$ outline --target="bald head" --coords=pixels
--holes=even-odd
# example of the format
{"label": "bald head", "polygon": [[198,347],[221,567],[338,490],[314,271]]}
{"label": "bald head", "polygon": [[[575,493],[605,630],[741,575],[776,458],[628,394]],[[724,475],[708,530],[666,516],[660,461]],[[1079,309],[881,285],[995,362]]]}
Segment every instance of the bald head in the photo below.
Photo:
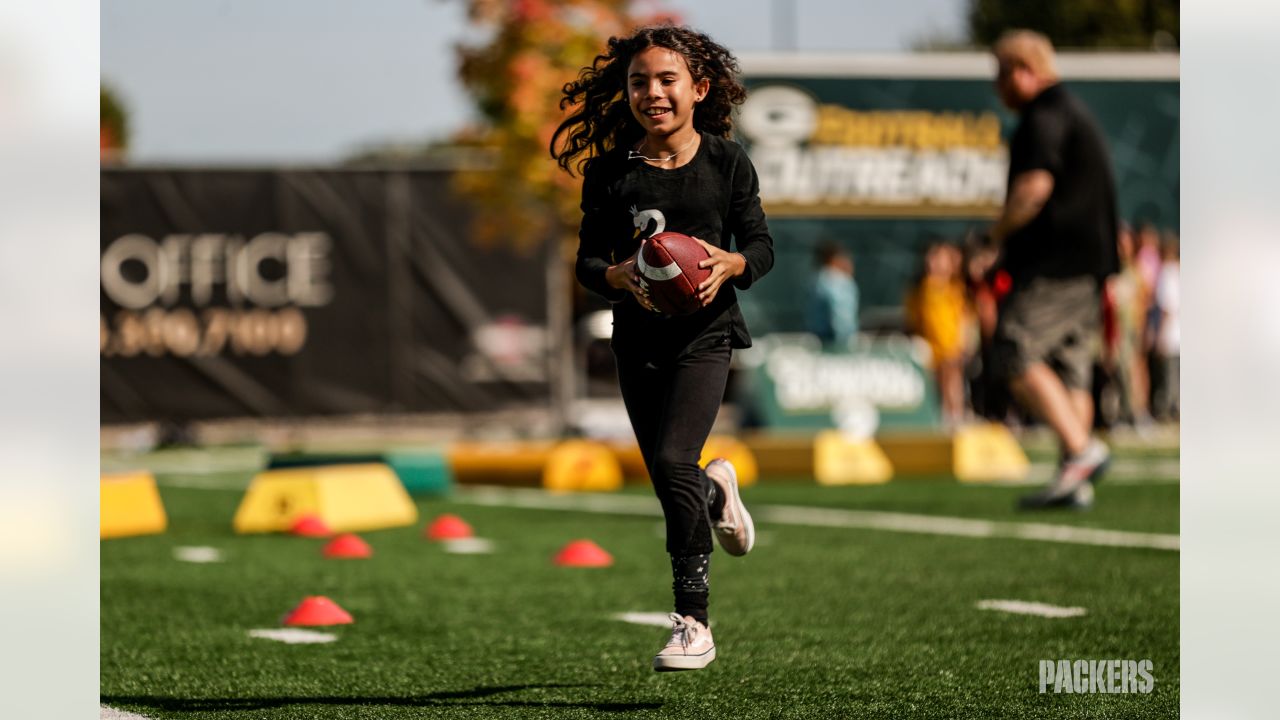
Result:
{"label": "bald head", "polygon": [[997,89],[1004,104],[1012,109],[1019,109],[1034,98],[1044,89],[1059,82],[1053,47],[1048,38],[1040,33],[1028,30],[1012,30],[1004,33],[992,48],[998,64]]}
{"label": "bald head", "polygon": [[994,54],[1000,59],[1019,64],[1026,67],[1040,76],[1057,80],[1057,74],[1054,51],[1051,43],[1047,37],[1037,32],[1028,30],[1012,30],[1006,32],[998,39],[993,48]]}

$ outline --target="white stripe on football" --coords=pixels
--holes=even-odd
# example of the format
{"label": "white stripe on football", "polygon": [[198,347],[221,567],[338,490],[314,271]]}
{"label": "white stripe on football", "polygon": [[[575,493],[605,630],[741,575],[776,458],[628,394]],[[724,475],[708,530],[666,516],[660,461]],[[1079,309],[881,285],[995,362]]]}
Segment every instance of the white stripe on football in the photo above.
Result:
{"label": "white stripe on football", "polygon": [[677,263],[673,261],[667,265],[659,267],[650,266],[645,260],[643,251],[637,254],[637,265],[642,275],[649,280],[658,281],[667,281],[679,276],[682,272]]}

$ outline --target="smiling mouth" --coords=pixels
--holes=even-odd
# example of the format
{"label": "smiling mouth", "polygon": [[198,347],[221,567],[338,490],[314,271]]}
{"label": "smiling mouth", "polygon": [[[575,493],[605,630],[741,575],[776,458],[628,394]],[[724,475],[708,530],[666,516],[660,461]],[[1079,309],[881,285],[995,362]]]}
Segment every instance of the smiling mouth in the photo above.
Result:
{"label": "smiling mouth", "polygon": [[653,118],[664,116],[670,112],[670,108],[660,107],[662,108],[650,108],[643,113],[648,117]]}

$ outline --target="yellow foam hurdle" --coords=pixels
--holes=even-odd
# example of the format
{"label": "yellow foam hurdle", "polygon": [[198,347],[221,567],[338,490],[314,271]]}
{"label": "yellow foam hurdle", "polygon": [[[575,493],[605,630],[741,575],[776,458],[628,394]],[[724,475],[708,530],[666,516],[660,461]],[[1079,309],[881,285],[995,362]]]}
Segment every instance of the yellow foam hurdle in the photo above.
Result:
{"label": "yellow foam hurdle", "polygon": [[153,475],[148,471],[101,474],[100,479],[100,538],[114,538],[161,533],[167,528],[167,518]]}
{"label": "yellow foam hurdle", "polygon": [[417,510],[396,474],[384,463],[318,466],[268,470],[255,476],[237,510],[232,524],[237,533],[277,532],[288,530],[298,517],[307,514],[316,514],[335,532],[361,531],[411,525],[418,521]]}
{"label": "yellow foam hurdle", "polygon": [[583,440],[567,440],[556,445],[548,454],[542,473],[542,487],[556,491],[615,491],[623,486],[623,470],[614,453],[601,443]]}
{"label": "yellow foam hurdle", "polygon": [[888,482],[893,477],[893,467],[886,455],[872,438],[853,438],[837,430],[827,430],[821,432],[815,437],[813,447],[814,476],[818,483],[824,485],[876,484]]}
{"label": "yellow foam hurdle", "polygon": [[[742,441],[732,436],[724,435],[711,435],[704,446],[698,462],[704,468],[713,458],[722,457],[732,462],[738,477],[739,485],[744,487],[756,484],[759,478],[760,472],[755,453]],[[624,478],[628,481],[648,483],[649,477],[642,455],[636,443],[613,442],[607,446],[617,459],[621,467]]]}
{"label": "yellow foam hurdle", "polygon": [[1030,468],[1030,463],[1021,447],[1007,427],[997,423],[991,423],[964,427],[958,430],[953,438],[953,465],[955,475],[959,481],[970,482],[1005,480],[1020,480],[1026,477]]}
{"label": "yellow foam hurdle", "polygon": [[633,442],[613,441],[607,445],[618,461],[623,472],[624,479],[629,482],[648,482],[648,472],[644,462],[642,454],[638,446]]}
{"label": "yellow foam hurdle", "polygon": [[759,474],[767,477],[788,476],[807,479],[812,476],[814,467],[813,437],[808,434],[752,432],[743,435],[743,441],[756,460]]}
{"label": "yellow foam hurdle", "polygon": [[537,486],[541,480],[542,472],[555,443],[548,441],[508,441],[494,442],[460,441],[452,444],[447,453],[449,465],[456,481],[461,484],[489,484]]}
{"label": "yellow foam hurdle", "polygon": [[743,487],[755,485],[759,478],[759,469],[755,455],[746,444],[734,437],[723,435],[711,435],[704,446],[699,462],[703,468],[712,460],[719,457],[723,457],[732,463],[736,472],[739,485]]}
{"label": "yellow foam hurdle", "polygon": [[948,475],[953,473],[953,443],[950,436],[942,432],[922,431],[897,431],[885,433],[877,437],[878,444],[890,462],[898,477]]}
{"label": "yellow foam hurdle", "polygon": [[457,442],[448,451],[450,466],[456,481],[461,484],[495,484],[538,487],[562,491],[611,491],[622,487],[623,471],[616,456],[609,448],[598,442],[579,439],[556,441]]}

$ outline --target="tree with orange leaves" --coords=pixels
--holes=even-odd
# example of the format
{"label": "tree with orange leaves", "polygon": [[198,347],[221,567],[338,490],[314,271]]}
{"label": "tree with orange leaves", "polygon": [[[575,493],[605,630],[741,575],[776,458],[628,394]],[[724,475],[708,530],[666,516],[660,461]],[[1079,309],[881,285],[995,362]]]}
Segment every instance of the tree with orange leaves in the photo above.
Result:
{"label": "tree with orange leaves", "polygon": [[104,84],[100,88],[100,157],[103,161],[120,159],[127,148],[129,140],[129,121],[128,110],[113,90]]}
{"label": "tree with orange leaves", "polygon": [[459,142],[488,149],[494,157],[494,168],[482,171],[462,171],[457,177],[458,188],[482,207],[475,229],[476,240],[482,244],[502,243],[525,249],[537,248],[550,238],[558,238],[567,253],[572,251],[581,214],[579,208],[581,178],[563,173],[547,152],[554,130],[572,109],[560,110],[561,88],[594,60],[610,36],[621,34],[640,24],[678,21],[671,15],[658,12],[653,2],[635,4],[626,0],[467,0],[471,24],[492,31],[487,43],[459,47],[461,79],[475,99],[486,124],[462,132]]}

